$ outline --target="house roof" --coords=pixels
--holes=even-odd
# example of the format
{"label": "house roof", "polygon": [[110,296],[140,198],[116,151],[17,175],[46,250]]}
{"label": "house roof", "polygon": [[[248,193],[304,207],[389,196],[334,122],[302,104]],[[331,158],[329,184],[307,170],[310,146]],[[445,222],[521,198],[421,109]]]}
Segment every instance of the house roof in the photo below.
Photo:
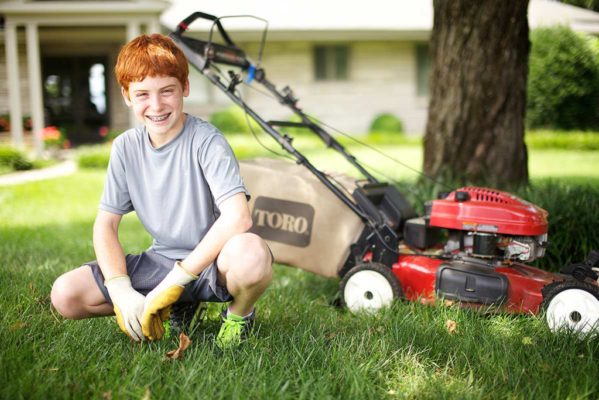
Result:
{"label": "house roof", "polygon": [[599,35],[599,13],[555,1],[539,0],[531,0],[529,7],[529,23],[531,28],[535,28],[540,26],[557,25],[568,25],[575,31],[590,33],[595,35]]}
{"label": "house roof", "polygon": [[0,13],[7,23],[18,24],[34,23],[40,26],[71,26],[80,27],[120,25],[132,22],[146,22],[150,19],[157,22],[161,13],[171,5],[170,1],[156,0],[112,0],[104,1],[92,0],[58,1],[0,0]]}
{"label": "house roof", "polygon": [[160,0],[111,0],[103,1],[99,0],[91,1],[67,1],[69,0],[45,1],[15,0],[4,0],[0,2],[0,13],[5,14],[26,14],[30,15],[37,14],[70,14],[107,13],[112,13],[116,14],[120,13],[143,12],[149,13],[156,12],[161,12],[171,5],[170,1]]}
{"label": "house roof", "polygon": [[[232,0],[201,3],[184,0],[172,0],[173,5],[160,16],[162,25],[173,30],[179,22],[195,11],[199,11],[218,16],[250,14],[269,20],[269,39],[301,37],[305,39],[306,35],[327,38],[339,37],[349,39],[345,34],[358,35],[363,38],[381,39],[408,36],[427,38],[433,26],[433,9],[432,0],[370,0],[365,3],[342,0],[304,0],[300,2],[291,2],[276,0]],[[559,24],[569,25],[576,31],[599,34],[599,13],[548,0],[531,0],[529,8],[529,23],[532,28],[540,26]],[[228,20],[222,22],[229,31],[259,32],[264,26],[257,21],[248,19]],[[199,32],[209,30],[210,22],[204,21],[193,24],[189,30]]]}

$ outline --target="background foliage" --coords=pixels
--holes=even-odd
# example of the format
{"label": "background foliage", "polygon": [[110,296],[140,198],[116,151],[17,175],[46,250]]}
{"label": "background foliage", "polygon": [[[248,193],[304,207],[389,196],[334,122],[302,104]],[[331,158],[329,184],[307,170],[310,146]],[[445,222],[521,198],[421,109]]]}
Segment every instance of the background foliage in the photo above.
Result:
{"label": "background foliage", "polygon": [[0,146],[0,169],[8,171],[16,170],[14,171],[28,170],[33,168],[33,164],[29,161],[24,153],[10,146]]}
{"label": "background foliage", "polygon": [[400,134],[404,132],[402,123],[400,119],[394,115],[389,113],[385,113],[377,115],[371,124],[369,131],[371,133],[391,133]]}
{"label": "background foliage", "polygon": [[530,39],[532,44],[529,60],[527,111],[526,117],[528,126],[534,128],[599,130],[599,54],[595,43],[598,39],[581,35],[564,26],[540,28],[531,32]]}

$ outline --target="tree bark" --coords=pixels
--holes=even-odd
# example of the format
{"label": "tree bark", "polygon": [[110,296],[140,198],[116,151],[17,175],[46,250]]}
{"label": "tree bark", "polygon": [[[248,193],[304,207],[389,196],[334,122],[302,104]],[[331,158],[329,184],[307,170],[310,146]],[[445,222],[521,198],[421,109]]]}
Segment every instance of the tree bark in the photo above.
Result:
{"label": "tree bark", "polygon": [[529,47],[527,11],[529,0],[434,0],[434,24],[431,41],[431,95],[428,119],[424,143],[424,170],[427,175],[450,180],[464,180],[479,184],[488,184],[499,187],[528,182],[527,152],[524,140],[524,128]]}

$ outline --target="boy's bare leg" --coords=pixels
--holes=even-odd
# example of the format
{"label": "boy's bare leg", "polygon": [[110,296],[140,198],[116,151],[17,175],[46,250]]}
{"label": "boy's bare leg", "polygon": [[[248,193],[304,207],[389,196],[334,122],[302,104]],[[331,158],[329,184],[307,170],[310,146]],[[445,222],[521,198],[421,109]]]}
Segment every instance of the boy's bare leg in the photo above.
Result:
{"label": "boy's bare leg", "polygon": [[52,304],[63,317],[76,320],[80,319],[105,316],[114,315],[113,307],[107,302],[97,285],[89,266],[85,265],[74,270],[68,272],[62,275],[54,282],[51,293]]}
{"label": "boy's bare leg", "polygon": [[250,233],[245,233],[234,236],[226,243],[217,259],[218,271],[217,285],[226,286],[230,294],[235,298],[230,305],[230,309],[233,314],[244,316],[252,312],[254,304],[267,289],[272,279],[271,254],[265,242],[257,235]]}

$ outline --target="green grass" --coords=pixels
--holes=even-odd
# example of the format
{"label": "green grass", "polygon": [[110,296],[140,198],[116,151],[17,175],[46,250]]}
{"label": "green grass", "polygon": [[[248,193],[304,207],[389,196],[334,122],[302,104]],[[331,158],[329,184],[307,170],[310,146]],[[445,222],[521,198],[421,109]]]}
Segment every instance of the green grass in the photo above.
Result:
{"label": "green grass", "polygon": [[599,132],[571,131],[558,131],[536,130],[526,131],[525,139],[526,143],[529,148],[542,149],[556,149],[571,150],[594,151],[599,150]]}
{"label": "green grass", "polygon": [[[191,334],[192,343],[183,360],[164,363],[165,353],[178,347],[174,336],[157,343],[136,345],[120,332],[113,318],[78,321],[53,318],[47,298],[54,280],[61,274],[95,258],[92,243],[92,227],[103,186],[105,172],[86,170],[67,177],[10,187],[0,187],[0,375],[0,398],[101,398],[109,391],[113,398],[142,398],[149,390],[152,398],[242,398],[391,398],[597,398],[599,391],[599,340],[578,341],[569,334],[551,335],[542,319],[533,316],[497,315],[490,316],[455,307],[424,306],[401,302],[377,315],[354,315],[330,305],[337,295],[338,281],[276,264],[274,282],[258,304],[257,336],[238,351],[221,353],[213,344],[219,325],[219,305],[210,305],[208,320]],[[549,236],[562,234],[558,241],[574,248],[597,245],[596,231],[598,186],[571,186],[566,180],[550,181],[539,179],[519,194],[551,210],[554,220]],[[136,253],[148,248],[151,240],[133,213],[124,217],[119,236],[127,252]],[[421,156],[417,150],[386,149],[412,166]],[[448,319],[458,323],[457,333],[450,335],[445,327]],[[332,162],[328,155],[315,153],[314,164]],[[431,196],[435,189],[423,186],[414,188],[424,196]],[[547,163],[556,162],[555,155],[546,156]],[[392,169],[373,160],[379,169]],[[571,168],[571,174],[578,173],[585,168]],[[533,167],[539,159],[531,155]],[[556,266],[542,264],[550,270]]]}

